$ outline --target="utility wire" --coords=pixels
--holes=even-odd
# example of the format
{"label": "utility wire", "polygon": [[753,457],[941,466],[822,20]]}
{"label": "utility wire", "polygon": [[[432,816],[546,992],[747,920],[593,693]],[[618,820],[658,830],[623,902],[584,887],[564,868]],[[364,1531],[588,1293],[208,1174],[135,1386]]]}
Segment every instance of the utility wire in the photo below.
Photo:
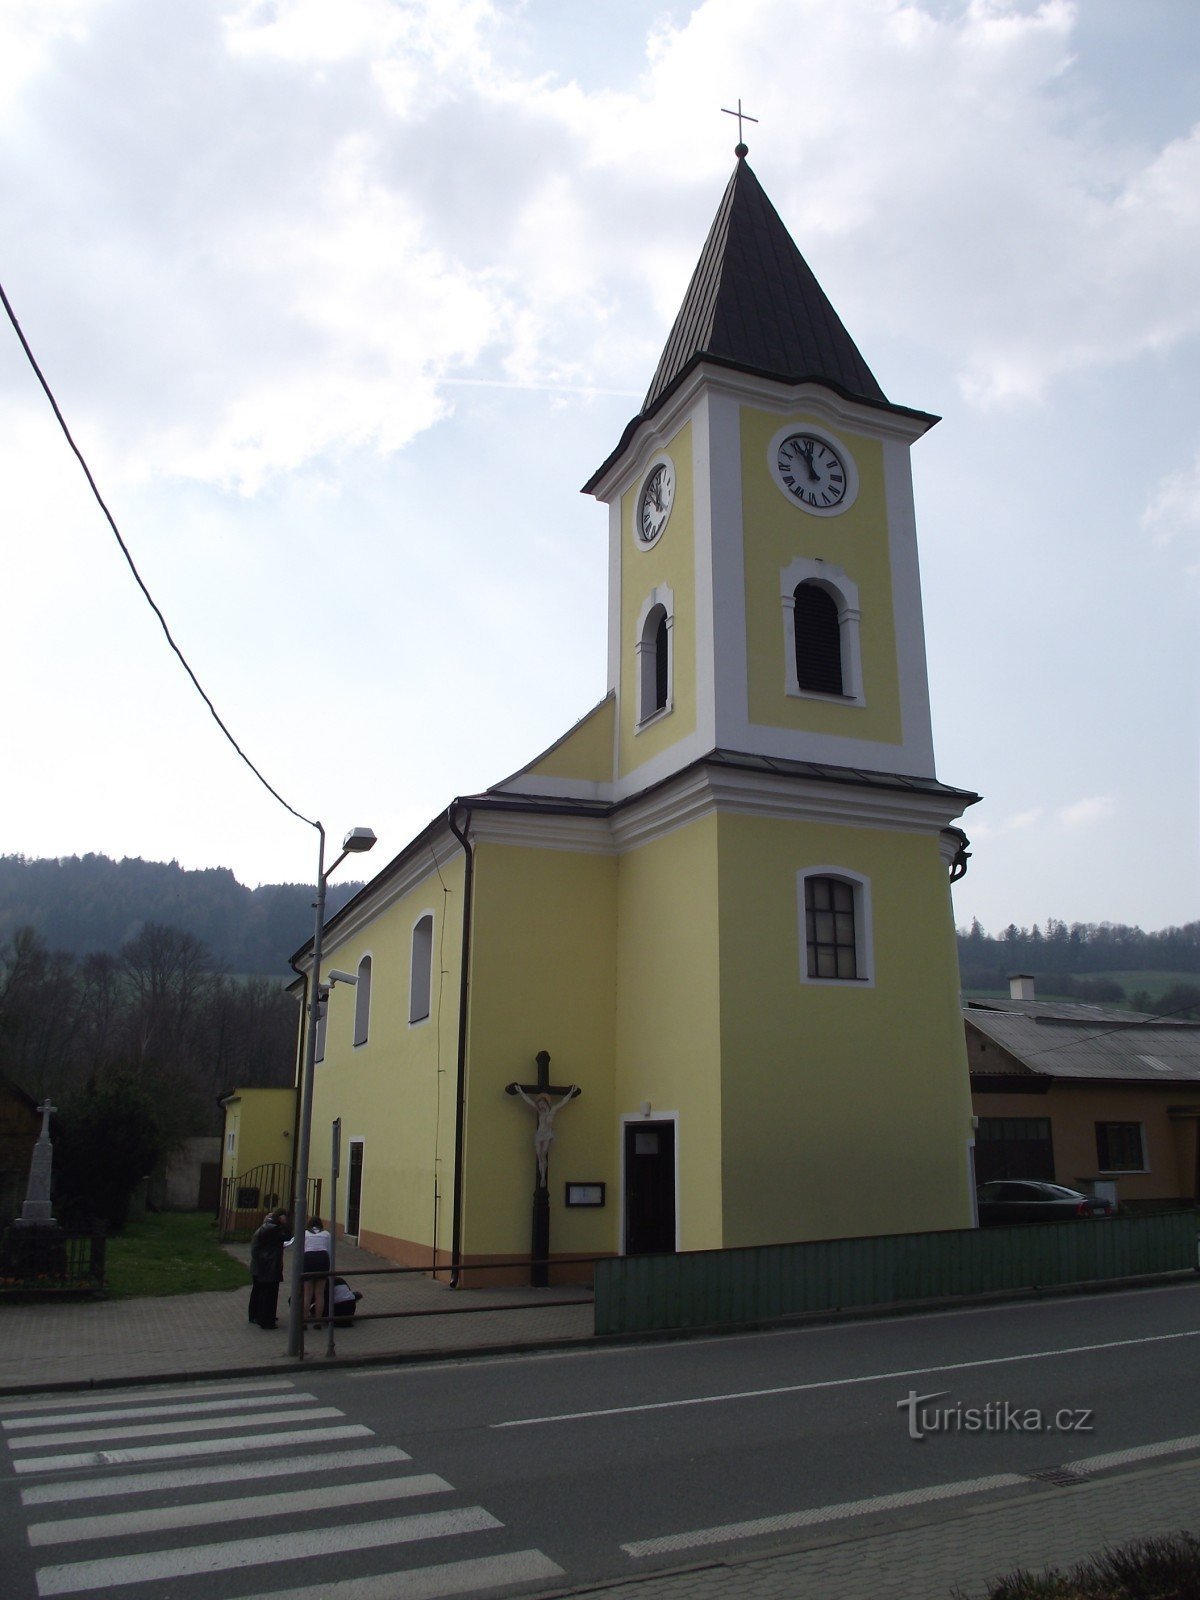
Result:
{"label": "utility wire", "polygon": [[220,729],[239,757],[274,798],[293,816],[312,827],[319,827],[318,823],[306,817],[287,802],[268,781],[242,749],[219,714],[172,635],[162,612],[150,593],[138,570],[115,521],[101,494],[85,459],[73,438],[53,393],[39,366],[1,283],[0,299],[28,360],[51,406],[65,438],[81,467],[94,496],[112,531],[137,584],[158,620],[167,641]]}

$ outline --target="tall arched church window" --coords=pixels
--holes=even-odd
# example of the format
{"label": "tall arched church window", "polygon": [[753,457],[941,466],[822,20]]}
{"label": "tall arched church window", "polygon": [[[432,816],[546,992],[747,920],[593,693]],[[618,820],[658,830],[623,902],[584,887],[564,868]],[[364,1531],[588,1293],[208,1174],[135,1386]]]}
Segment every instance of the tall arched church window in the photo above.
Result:
{"label": "tall arched church window", "polygon": [[843,570],[820,559],[796,558],[781,572],[781,594],[785,656],[785,687],[788,695],[830,697],[859,706],[866,705],[863,687],[859,633],[860,612],[857,586]]}
{"label": "tall arched church window", "polygon": [[647,598],[638,620],[636,649],[637,661],[638,725],[643,724],[671,709],[673,701],[673,671],[672,648],[673,622],[673,597],[669,589],[658,585]]}
{"label": "tall arched church window", "polygon": [[364,956],[358,965],[355,998],[355,1010],[353,1042],[355,1046],[365,1044],[368,1040],[371,996],[372,961],[370,956]]}
{"label": "tall arched church window", "polygon": [[413,930],[410,981],[409,1023],[414,1023],[424,1020],[430,1016],[432,947],[433,939],[433,913],[428,913],[420,918]]}

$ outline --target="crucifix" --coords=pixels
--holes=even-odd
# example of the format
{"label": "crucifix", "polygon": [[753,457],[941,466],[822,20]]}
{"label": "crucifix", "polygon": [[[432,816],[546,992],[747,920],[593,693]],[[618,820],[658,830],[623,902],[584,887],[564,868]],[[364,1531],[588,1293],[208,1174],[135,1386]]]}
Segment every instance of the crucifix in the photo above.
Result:
{"label": "crucifix", "polygon": [[736,116],[739,124],[738,143],[735,149],[735,154],[739,159],[748,154],[748,149],[743,139],[743,120],[758,124],[758,119],[742,112],[742,103],[739,96],[736,111],[726,108],[721,108],[723,113]]}
{"label": "crucifix", "polygon": [[565,1105],[583,1092],[577,1085],[555,1086],[549,1083],[550,1053],[544,1050],[536,1055],[537,1083],[524,1084],[514,1081],[506,1085],[505,1093],[522,1098],[537,1116],[533,1139],[537,1171],[532,1202],[531,1235],[531,1286],[544,1287],[548,1284],[549,1225],[548,1159],[554,1136],[554,1120]]}

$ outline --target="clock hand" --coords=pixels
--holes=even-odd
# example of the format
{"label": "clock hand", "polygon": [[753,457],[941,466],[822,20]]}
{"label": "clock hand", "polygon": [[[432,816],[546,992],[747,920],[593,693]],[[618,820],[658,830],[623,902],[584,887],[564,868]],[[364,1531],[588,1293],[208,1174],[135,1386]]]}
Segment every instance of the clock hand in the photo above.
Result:
{"label": "clock hand", "polygon": [[813,445],[811,440],[802,451],[803,458],[806,466],[810,482],[820,482],[820,475],[814,467],[813,458]]}

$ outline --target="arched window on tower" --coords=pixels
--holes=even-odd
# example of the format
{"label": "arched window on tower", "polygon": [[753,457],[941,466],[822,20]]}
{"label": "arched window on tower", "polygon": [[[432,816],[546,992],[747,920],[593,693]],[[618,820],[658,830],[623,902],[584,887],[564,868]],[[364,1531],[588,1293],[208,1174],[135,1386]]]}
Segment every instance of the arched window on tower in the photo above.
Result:
{"label": "arched window on tower", "polygon": [[366,1043],[369,1035],[369,1025],[371,994],[372,961],[370,956],[364,956],[360,961],[357,971],[353,1043],[358,1046]]}
{"label": "arched window on tower", "polygon": [[839,568],[819,559],[796,558],[780,574],[780,591],[783,610],[786,693],[798,696],[830,696],[857,706],[865,706],[859,636],[860,613],[857,585]]}
{"label": "arched window on tower", "polygon": [[671,709],[673,693],[672,637],[673,627],[673,598],[669,590],[659,586],[648,597],[640,617],[637,636],[638,720],[639,725]]}
{"label": "arched window on tower", "polygon": [[838,605],[832,594],[816,583],[810,581],[799,584],[794,591],[794,624],[797,685],[803,691],[836,695],[843,695],[842,644]]}

